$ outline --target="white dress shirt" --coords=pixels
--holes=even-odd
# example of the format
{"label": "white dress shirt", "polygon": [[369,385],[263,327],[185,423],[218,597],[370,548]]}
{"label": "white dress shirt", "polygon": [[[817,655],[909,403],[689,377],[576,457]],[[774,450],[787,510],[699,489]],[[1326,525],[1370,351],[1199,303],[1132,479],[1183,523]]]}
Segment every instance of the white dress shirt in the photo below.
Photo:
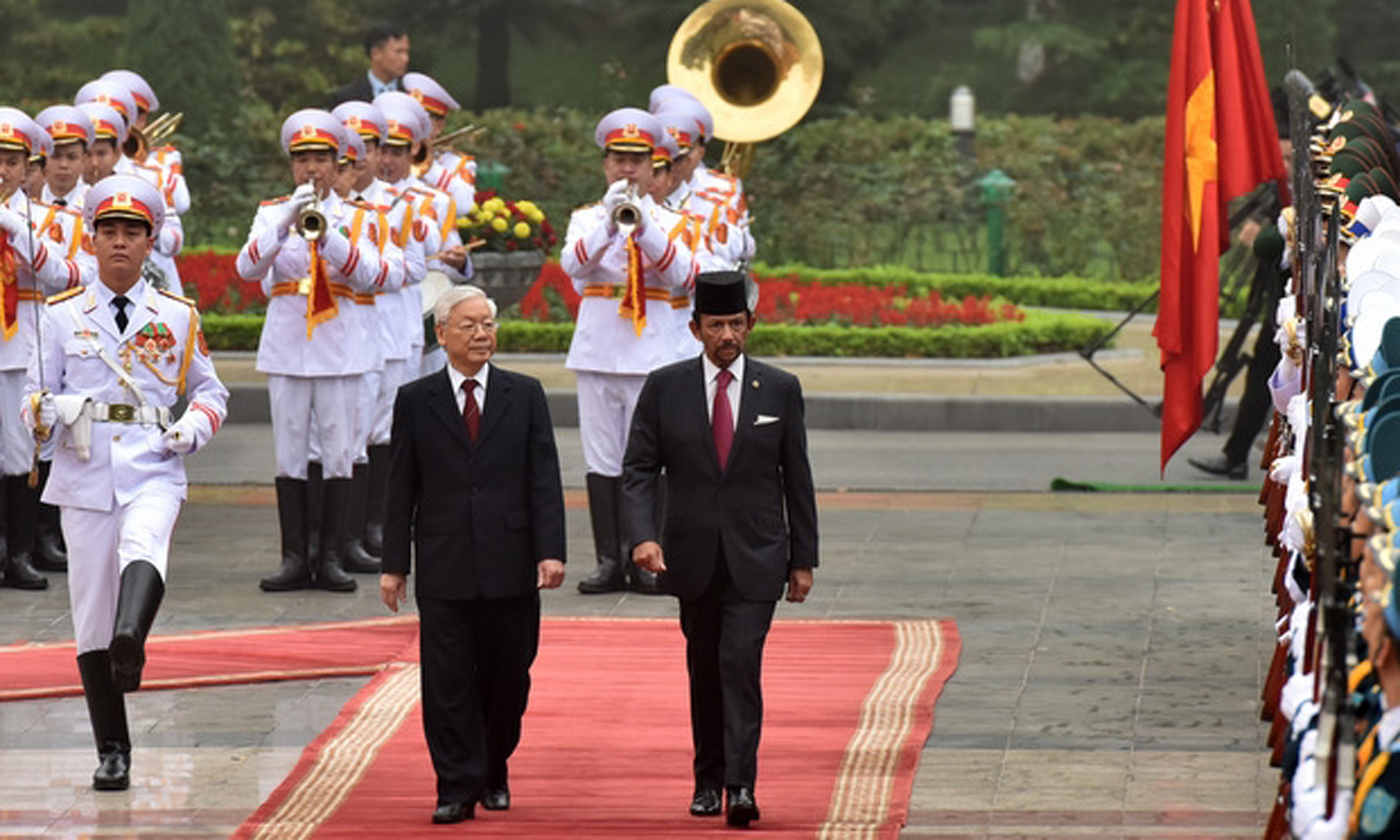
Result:
{"label": "white dress shirt", "polygon": [[[726,390],[732,415],[732,427],[736,432],[738,428],[739,405],[742,393],[742,383],[744,371],[744,355],[740,354],[727,368],[733,376]],[[717,379],[721,369],[710,360],[708,355],[701,355],[705,378],[707,415],[713,424],[713,410],[716,391],[718,386]]]}
{"label": "white dress shirt", "polygon": [[459,413],[465,414],[466,394],[463,389],[463,383],[469,378],[477,381],[477,386],[474,390],[474,395],[477,405],[479,415],[484,416],[484,405],[489,369],[489,363],[483,364],[475,375],[470,377],[459,371],[449,362],[447,368]]}

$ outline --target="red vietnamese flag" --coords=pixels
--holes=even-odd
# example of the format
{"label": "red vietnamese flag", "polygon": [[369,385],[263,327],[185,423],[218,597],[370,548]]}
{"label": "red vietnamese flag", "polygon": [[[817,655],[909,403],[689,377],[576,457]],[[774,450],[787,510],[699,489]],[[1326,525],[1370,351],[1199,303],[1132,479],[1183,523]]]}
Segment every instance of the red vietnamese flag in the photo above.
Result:
{"label": "red vietnamese flag", "polygon": [[1164,378],[1161,441],[1161,469],[1199,426],[1203,415],[1202,380],[1215,362],[1218,340],[1219,257],[1229,241],[1225,203],[1267,180],[1277,180],[1284,190],[1285,172],[1249,0],[1178,0],[1168,93],[1163,183],[1160,306],[1155,328]]}

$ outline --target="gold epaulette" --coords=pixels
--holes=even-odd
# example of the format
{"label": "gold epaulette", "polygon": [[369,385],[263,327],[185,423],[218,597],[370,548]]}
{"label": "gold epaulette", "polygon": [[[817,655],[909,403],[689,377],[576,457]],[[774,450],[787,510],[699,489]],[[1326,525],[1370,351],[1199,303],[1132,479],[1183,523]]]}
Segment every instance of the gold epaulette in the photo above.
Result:
{"label": "gold epaulette", "polygon": [[290,195],[286,195],[266,200],[261,202],[260,205],[264,207],[271,206],[286,202],[290,199]]}
{"label": "gold epaulette", "polygon": [[168,298],[184,304],[192,308],[196,307],[197,303],[194,299],[181,295],[177,294],[165,289],[157,289],[158,293]]}
{"label": "gold epaulette", "polygon": [[78,286],[46,298],[46,305],[53,305],[77,296],[86,290],[84,286]]}

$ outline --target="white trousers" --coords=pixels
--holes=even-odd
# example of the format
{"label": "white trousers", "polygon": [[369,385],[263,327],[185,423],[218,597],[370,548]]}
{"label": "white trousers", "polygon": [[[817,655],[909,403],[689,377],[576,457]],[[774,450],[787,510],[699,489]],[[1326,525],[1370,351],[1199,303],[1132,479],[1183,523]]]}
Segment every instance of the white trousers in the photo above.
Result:
{"label": "white trousers", "polygon": [[369,437],[369,445],[384,445],[390,443],[393,409],[393,405],[400,387],[407,381],[408,359],[385,360],[385,366],[381,375],[374,419]]}
{"label": "white trousers", "polygon": [[633,413],[647,376],[640,374],[616,374],[579,371],[577,377],[579,424],[587,471],[609,477],[621,476],[627,440]]}
{"label": "white trousers", "polygon": [[326,478],[350,478],[356,447],[354,438],[358,391],[357,384],[358,376],[323,377],[300,377],[271,374],[267,377],[274,437],[277,477],[307,478],[307,464],[312,458],[313,433],[318,455]]}
{"label": "white trousers", "polygon": [[20,413],[26,386],[26,370],[2,370],[0,374],[0,468],[5,476],[28,474],[32,464],[34,445],[32,434],[20,419]]}
{"label": "white trousers", "polygon": [[170,493],[145,491],[124,506],[114,502],[111,511],[99,511],[70,507],[61,507],[61,525],[68,548],[70,601],[78,654],[108,648],[111,641],[120,588],[120,573],[132,562],[144,559],[156,567],[162,579],[166,579],[171,538],[182,504],[181,499]]}
{"label": "white trousers", "polygon": [[445,351],[440,346],[429,351],[422,353],[420,365],[420,376],[426,376],[437,372],[443,369],[447,363],[447,359]]}
{"label": "white trousers", "polygon": [[359,377],[357,388],[357,396],[356,419],[354,433],[354,441],[355,447],[354,464],[367,464],[367,449],[377,416],[377,404],[380,398],[383,373],[382,369],[368,371]]}

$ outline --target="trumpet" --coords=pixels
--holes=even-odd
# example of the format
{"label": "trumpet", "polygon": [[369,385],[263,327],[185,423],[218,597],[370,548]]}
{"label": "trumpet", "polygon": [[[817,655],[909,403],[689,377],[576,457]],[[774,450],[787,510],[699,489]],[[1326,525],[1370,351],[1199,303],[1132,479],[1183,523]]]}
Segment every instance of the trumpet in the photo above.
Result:
{"label": "trumpet", "polygon": [[314,201],[299,211],[294,223],[295,230],[307,243],[315,243],[323,236],[327,228],[327,221],[323,208],[318,187],[313,179],[312,184],[316,189]]}
{"label": "trumpet", "polygon": [[612,222],[624,236],[629,236],[636,228],[640,220],[641,209],[638,205],[639,197],[636,185],[630,182],[623,196],[623,201],[614,208],[611,215]]}

